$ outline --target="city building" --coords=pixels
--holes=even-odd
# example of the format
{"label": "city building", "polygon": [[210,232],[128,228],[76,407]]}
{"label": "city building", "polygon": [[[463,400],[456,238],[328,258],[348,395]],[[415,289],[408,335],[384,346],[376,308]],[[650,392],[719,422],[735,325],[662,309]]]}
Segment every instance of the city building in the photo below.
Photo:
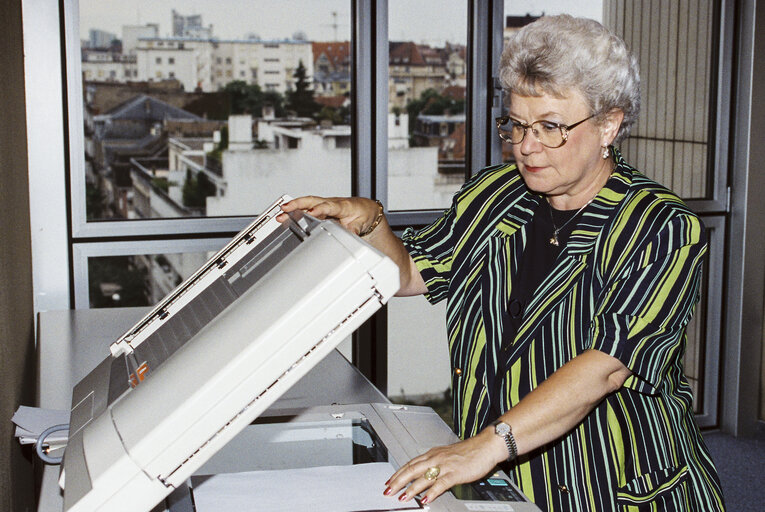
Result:
{"label": "city building", "polygon": [[202,23],[202,16],[198,14],[192,15],[183,15],[172,9],[172,35],[176,37],[182,37],[200,39],[213,38],[213,32],[212,25],[205,27]]}
{"label": "city building", "polygon": [[447,84],[447,69],[441,53],[426,45],[418,45],[413,42],[389,42],[389,101],[391,110],[405,108],[409,101],[419,98],[425,90],[430,89],[441,91]]}
{"label": "city building", "polygon": [[93,116],[92,123],[92,131],[89,135],[90,143],[86,146],[92,149],[92,154],[87,155],[86,160],[91,168],[88,173],[92,180],[91,184],[103,195],[103,205],[108,211],[107,215],[122,218],[135,218],[136,212],[132,204],[134,196],[132,176],[132,161],[137,158],[167,159],[167,146],[163,123],[169,120],[203,120],[202,118],[149,96],[139,95],[106,113]]}
{"label": "city building", "polygon": [[351,64],[350,41],[333,41],[331,42],[313,42],[312,47],[314,74],[313,79],[314,90],[317,96],[341,96],[349,94],[351,81],[350,76]]}
{"label": "city building", "polygon": [[187,91],[198,91],[210,92],[218,90],[235,80],[257,85],[264,91],[274,91],[283,94],[294,88],[294,74],[301,61],[305,67],[308,76],[313,76],[313,60],[310,42],[293,40],[266,41],[256,40],[226,40],[179,37],[157,38],[140,38],[136,49],[138,81],[156,81],[166,79],[177,79]]}
{"label": "city building", "polygon": [[135,51],[138,46],[138,40],[142,38],[155,38],[159,36],[159,25],[155,23],[151,23],[143,25],[122,25],[122,53],[128,55],[134,55]]}
{"label": "city building", "polygon": [[95,29],[89,29],[88,47],[93,49],[98,48],[105,49],[111,47],[112,43],[118,37],[114,34],[103,30]]}

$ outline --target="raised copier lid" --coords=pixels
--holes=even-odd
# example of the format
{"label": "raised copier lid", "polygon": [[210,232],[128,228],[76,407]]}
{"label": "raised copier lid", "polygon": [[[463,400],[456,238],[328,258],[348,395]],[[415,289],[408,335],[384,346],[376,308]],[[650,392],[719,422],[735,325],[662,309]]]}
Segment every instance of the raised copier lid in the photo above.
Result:
{"label": "raised copier lid", "polygon": [[392,296],[399,287],[398,267],[388,258],[333,221],[319,221],[305,215],[294,215],[284,224],[275,221],[286,196],[275,203],[111,346],[113,354],[74,387],[69,437],[61,480],[66,511],[149,511],[264,410]]}

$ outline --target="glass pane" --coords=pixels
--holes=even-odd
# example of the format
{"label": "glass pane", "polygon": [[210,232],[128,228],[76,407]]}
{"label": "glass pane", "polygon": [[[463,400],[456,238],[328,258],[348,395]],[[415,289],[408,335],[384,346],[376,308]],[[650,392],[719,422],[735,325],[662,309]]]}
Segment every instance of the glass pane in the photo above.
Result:
{"label": "glass pane", "polygon": [[192,252],[190,253],[177,253],[119,256],[89,257],[88,262],[89,308],[139,306],[154,306],[184,280],[189,277],[212,256],[214,252]]}
{"label": "glass pane", "polygon": [[[621,145],[622,153],[629,163],[685,198],[712,198],[710,158],[713,140],[710,130],[711,85],[715,79],[714,74],[712,41],[716,40],[713,22],[716,3],[703,0],[689,0],[681,2],[653,2],[649,0],[617,0],[606,2],[595,0],[583,2],[505,0],[505,36],[543,14],[567,13],[598,20],[622,37],[638,59],[641,79],[641,114],[629,137]],[[513,161],[509,145],[503,144],[504,161]]]}
{"label": "glass pane", "polygon": [[712,163],[709,159],[714,142],[710,132],[711,85],[715,79],[714,74],[712,41],[716,40],[713,22],[716,2],[701,0],[659,3],[643,0],[617,1],[604,3],[604,23],[626,40],[638,58],[641,74],[641,115],[628,140],[623,143],[623,153],[633,165],[685,198],[712,198],[710,171]]}
{"label": "glass pane", "polygon": [[395,403],[421,404],[428,405],[438,412],[448,425],[452,425],[451,378],[451,370],[448,352],[448,340],[446,331],[445,302],[432,307],[422,295],[415,297],[395,297],[388,302],[388,381],[387,386],[389,398]]}
{"label": "glass pane", "polygon": [[138,0],[131,2],[80,0],[80,17],[85,130],[85,190],[75,194],[75,200],[85,200],[88,220],[254,215],[283,194],[349,195],[351,188],[350,65],[350,0],[328,0],[323,2],[206,0],[187,5],[161,0]]}
{"label": "glass pane", "polygon": [[[465,180],[465,127],[467,12],[467,2],[458,2],[389,0],[389,33],[388,188],[388,208],[392,210],[445,208],[449,205],[453,194]],[[437,20],[432,16],[438,12]]]}

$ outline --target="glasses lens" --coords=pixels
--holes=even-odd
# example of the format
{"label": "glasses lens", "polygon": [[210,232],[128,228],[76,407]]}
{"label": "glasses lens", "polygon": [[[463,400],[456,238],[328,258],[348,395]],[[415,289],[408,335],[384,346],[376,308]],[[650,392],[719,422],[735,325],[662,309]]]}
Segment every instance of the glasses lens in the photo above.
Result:
{"label": "glasses lens", "polygon": [[497,118],[497,127],[500,138],[507,142],[514,144],[518,144],[523,140],[525,132],[524,126],[516,121],[506,117],[502,118]]}
{"label": "glasses lens", "polygon": [[557,124],[546,121],[537,121],[530,126],[534,134],[539,141],[544,145],[551,148],[555,148],[560,146],[564,143],[563,128]]}

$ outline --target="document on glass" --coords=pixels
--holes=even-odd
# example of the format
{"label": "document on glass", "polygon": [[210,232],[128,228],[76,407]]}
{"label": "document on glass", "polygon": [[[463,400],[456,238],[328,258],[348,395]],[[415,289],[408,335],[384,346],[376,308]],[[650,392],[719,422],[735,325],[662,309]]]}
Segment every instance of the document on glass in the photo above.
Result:
{"label": "document on glass", "polygon": [[194,501],[197,512],[208,512],[224,510],[234,510],[238,512],[257,511],[328,512],[357,512],[422,509],[415,500],[405,503],[399,502],[396,496],[383,496],[384,482],[396,471],[389,462],[350,465],[220,474],[205,476],[192,476]]}

